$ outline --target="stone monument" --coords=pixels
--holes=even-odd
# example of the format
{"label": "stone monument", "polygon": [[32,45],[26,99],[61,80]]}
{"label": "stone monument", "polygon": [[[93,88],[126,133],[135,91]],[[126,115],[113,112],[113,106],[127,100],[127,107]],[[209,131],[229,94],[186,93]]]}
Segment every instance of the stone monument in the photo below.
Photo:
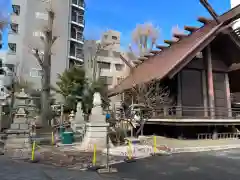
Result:
{"label": "stone monument", "polygon": [[31,145],[29,136],[30,134],[30,129],[27,117],[27,113],[25,109],[26,105],[26,101],[28,97],[25,93],[23,89],[18,95],[17,93],[16,100],[17,106],[15,115],[14,116],[13,121],[10,128],[6,131],[7,135],[7,139],[5,143],[5,152],[10,155],[14,155],[11,153],[16,153],[16,151],[26,152],[30,152],[31,150]]}
{"label": "stone monument", "polygon": [[77,107],[77,111],[75,115],[74,119],[71,120],[71,128],[72,128],[74,132],[83,133],[84,133],[85,125],[84,117],[82,111],[82,107],[81,102],[78,102]]}
{"label": "stone monument", "polygon": [[[106,123],[105,117],[102,113],[101,101],[101,97],[99,93],[95,93],[94,96],[92,113],[90,116],[89,120],[90,122],[86,124],[86,133],[82,143],[80,147],[81,150],[85,150],[92,151],[95,143],[97,150],[101,150],[107,147],[107,134],[109,125],[110,124]],[[109,139],[109,145],[112,146],[112,144]]]}

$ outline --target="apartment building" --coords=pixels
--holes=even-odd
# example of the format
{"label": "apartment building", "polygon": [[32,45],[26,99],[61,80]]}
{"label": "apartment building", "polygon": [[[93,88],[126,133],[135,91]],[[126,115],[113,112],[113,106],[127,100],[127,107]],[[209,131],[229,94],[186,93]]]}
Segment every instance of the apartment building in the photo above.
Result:
{"label": "apartment building", "polygon": [[43,43],[40,39],[44,36],[43,30],[47,27],[48,20],[47,9],[51,7],[55,14],[53,26],[53,35],[58,37],[58,38],[52,47],[52,56],[51,83],[54,87],[58,77],[58,74],[75,64],[83,64],[83,43],[84,45],[83,33],[85,24],[84,19],[85,5],[84,0],[12,0],[11,24],[9,29],[8,40],[8,50],[7,59],[8,63],[14,64],[17,68],[17,75],[34,84],[35,88],[41,88],[41,77],[42,71],[36,59],[32,53],[32,48],[38,48],[43,57]]}
{"label": "apartment building", "polygon": [[[90,40],[86,40],[84,44],[84,64],[86,71],[86,73],[88,77],[92,77],[93,73],[94,62],[95,63],[97,63],[97,70],[96,75],[99,76],[102,81],[107,85],[109,89],[112,88],[118,84],[119,84],[122,79],[126,77],[129,73],[129,69],[125,63],[121,60],[120,55],[120,54],[124,55],[127,59],[132,60],[133,60],[133,56],[131,56],[131,54],[126,52],[122,52],[120,46],[120,32],[115,31],[111,30],[107,30],[109,31],[104,32],[100,40],[98,41]],[[121,97],[120,96],[116,96],[111,99],[113,103],[119,102]],[[99,43],[101,43],[101,47],[105,47],[99,51],[95,59],[94,59],[97,49],[97,47]]]}

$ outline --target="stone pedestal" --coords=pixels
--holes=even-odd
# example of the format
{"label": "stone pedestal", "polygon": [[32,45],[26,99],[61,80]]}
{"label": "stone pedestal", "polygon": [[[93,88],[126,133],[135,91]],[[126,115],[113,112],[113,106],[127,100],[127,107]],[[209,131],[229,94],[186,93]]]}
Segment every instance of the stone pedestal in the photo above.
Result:
{"label": "stone pedestal", "polygon": [[[92,112],[89,119],[90,123],[87,123],[86,126],[86,132],[84,138],[80,147],[81,150],[93,151],[94,145],[96,145],[97,151],[99,151],[107,147],[107,143],[108,131],[109,123],[106,123],[105,117],[106,116],[102,114],[101,102],[101,98],[99,93],[95,93],[94,96],[93,101],[94,107],[92,108]],[[110,147],[113,146],[110,140],[109,138],[109,145]]]}
{"label": "stone pedestal", "polygon": [[[29,136],[30,134],[30,130],[28,122],[24,108],[19,108],[14,118],[10,128],[6,131],[7,135],[7,141],[6,139],[4,150],[5,148],[5,153],[9,155],[10,156],[15,156],[13,157],[19,156],[16,158],[28,158],[22,156],[27,156],[25,155],[29,153],[18,153],[21,152],[31,152],[31,145]],[[16,154],[17,152],[17,156]]]}
{"label": "stone pedestal", "polygon": [[[86,133],[80,148],[81,150],[92,151],[93,151],[94,145],[95,144],[98,152],[98,150],[102,150],[107,147],[107,136],[108,128],[109,124],[107,123],[99,123],[96,122],[92,123],[87,123],[86,126]],[[113,146],[109,138],[109,146],[111,147]]]}

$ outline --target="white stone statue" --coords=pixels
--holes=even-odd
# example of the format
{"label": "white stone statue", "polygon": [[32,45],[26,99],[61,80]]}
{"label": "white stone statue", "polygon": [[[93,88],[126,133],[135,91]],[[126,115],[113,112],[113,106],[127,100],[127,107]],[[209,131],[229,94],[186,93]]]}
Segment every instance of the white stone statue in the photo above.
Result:
{"label": "white stone statue", "polygon": [[75,116],[75,112],[72,110],[69,116],[69,120],[70,122],[74,121]]}
{"label": "white stone statue", "polygon": [[101,102],[102,104],[100,93],[96,92],[95,94],[94,92],[93,105],[93,106],[90,117],[89,116],[89,121],[92,122],[105,122],[105,117],[102,112]]}
{"label": "white stone statue", "polygon": [[84,119],[82,111],[82,106],[81,102],[78,102],[77,107],[77,111],[74,118],[71,122],[71,127],[74,132],[79,131],[81,132],[83,130],[85,122],[84,123]]}
{"label": "white stone statue", "polygon": [[83,103],[79,102],[77,104],[77,111],[75,117],[75,122],[83,122],[84,120],[82,109],[82,104]]}
{"label": "white stone statue", "polygon": [[93,99],[93,103],[94,107],[97,106],[101,106],[101,104],[102,102],[100,93],[96,92],[97,93],[94,93]]}

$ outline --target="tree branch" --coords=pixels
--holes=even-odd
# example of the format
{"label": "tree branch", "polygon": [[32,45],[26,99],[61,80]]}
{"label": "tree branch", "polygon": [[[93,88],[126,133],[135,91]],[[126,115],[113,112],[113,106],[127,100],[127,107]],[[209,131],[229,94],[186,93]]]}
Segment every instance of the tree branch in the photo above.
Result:
{"label": "tree branch", "polygon": [[120,56],[121,59],[130,69],[132,72],[133,67],[128,60],[123,57],[121,53]]}
{"label": "tree branch", "polygon": [[35,49],[32,50],[34,51],[33,54],[34,56],[37,60],[40,66],[43,68],[43,62],[41,58],[40,57],[39,50],[35,48]]}
{"label": "tree branch", "polygon": [[52,46],[59,37],[60,36],[53,36],[52,42],[51,45]]}

